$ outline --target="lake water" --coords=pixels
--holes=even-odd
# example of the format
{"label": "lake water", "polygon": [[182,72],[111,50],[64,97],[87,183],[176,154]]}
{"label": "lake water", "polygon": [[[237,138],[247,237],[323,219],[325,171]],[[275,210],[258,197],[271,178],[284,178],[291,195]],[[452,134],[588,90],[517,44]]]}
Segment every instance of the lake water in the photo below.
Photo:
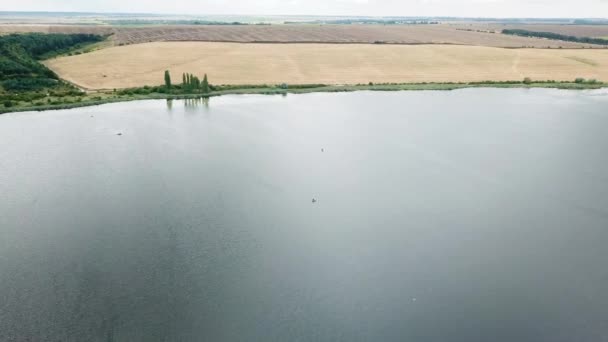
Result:
{"label": "lake water", "polygon": [[448,92],[368,92],[274,96],[228,96],[208,101],[144,101],[60,111],[0,115],[0,341],[510,341],[608,341],[608,94],[596,91],[470,89]]}

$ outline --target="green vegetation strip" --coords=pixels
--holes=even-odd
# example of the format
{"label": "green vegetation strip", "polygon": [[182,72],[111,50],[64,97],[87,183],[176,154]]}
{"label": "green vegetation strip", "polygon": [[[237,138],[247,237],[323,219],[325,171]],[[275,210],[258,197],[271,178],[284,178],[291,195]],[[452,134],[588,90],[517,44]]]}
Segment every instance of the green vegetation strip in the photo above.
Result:
{"label": "green vegetation strip", "polygon": [[581,43],[601,45],[608,45],[608,40],[600,38],[585,37],[581,37],[566,35],[550,32],[542,32],[532,31],[520,29],[506,29],[501,32],[504,34],[526,37],[546,38],[547,39],[567,41]]}
{"label": "green vegetation strip", "polygon": [[593,80],[578,79],[573,82],[539,81],[532,81],[528,80],[522,81],[454,83],[426,83],[404,84],[365,84],[340,86],[334,85],[273,85],[210,86],[210,91],[206,93],[193,89],[189,86],[173,85],[169,89],[165,86],[135,88],[86,94],[79,96],[62,96],[49,97],[47,101],[25,102],[14,103],[8,107],[0,105],[0,113],[27,111],[35,111],[65,109],[119,102],[152,99],[193,99],[234,94],[260,94],[269,95],[300,94],[318,92],[386,91],[422,91],[441,90],[445,91],[468,88],[547,88],[580,90],[585,89],[596,89],[608,87],[608,84]]}

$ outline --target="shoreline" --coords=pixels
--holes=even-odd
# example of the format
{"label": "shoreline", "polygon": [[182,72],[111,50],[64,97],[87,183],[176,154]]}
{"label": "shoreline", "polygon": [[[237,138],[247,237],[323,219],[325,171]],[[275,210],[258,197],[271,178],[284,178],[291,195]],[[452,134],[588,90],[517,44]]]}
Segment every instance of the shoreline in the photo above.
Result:
{"label": "shoreline", "polygon": [[[98,92],[86,94],[89,99],[84,99],[78,102],[32,106],[0,107],[0,114],[34,111],[46,111],[79,108],[111,103],[128,102],[142,100],[175,100],[216,97],[226,95],[278,95],[295,94],[341,92],[372,91],[448,91],[471,88],[484,88],[539,89],[586,90],[608,88],[608,84],[600,82],[594,83],[559,82],[533,82],[529,84],[514,81],[512,82],[483,82],[461,83],[415,83],[393,84],[361,85],[327,85],[315,87],[305,87],[294,85],[292,89],[276,87],[244,86],[232,89],[215,91],[205,94],[200,93],[178,94],[157,93],[126,95],[117,95],[113,92]],[[99,94],[112,96],[102,99]]]}

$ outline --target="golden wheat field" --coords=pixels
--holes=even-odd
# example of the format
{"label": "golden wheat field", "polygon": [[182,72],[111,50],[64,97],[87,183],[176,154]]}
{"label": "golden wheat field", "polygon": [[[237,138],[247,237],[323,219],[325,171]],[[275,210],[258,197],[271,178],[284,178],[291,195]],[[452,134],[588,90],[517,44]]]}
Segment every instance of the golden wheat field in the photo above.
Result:
{"label": "golden wheat field", "polygon": [[192,42],[157,42],[108,48],[81,55],[50,60],[45,63],[63,78],[84,88],[93,89],[109,89],[162,84],[164,70],[170,70],[175,82],[181,82],[181,74],[186,72],[198,75],[208,74],[213,84],[276,84],[281,83],[304,84],[308,83],[343,84],[401,82],[430,82],[502,80],[518,80],[528,77],[537,80],[572,80],[577,77],[592,78],[608,81],[608,50],[566,49],[510,49],[470,46],[438,45],[383,45],[361,44],[259,44]]}

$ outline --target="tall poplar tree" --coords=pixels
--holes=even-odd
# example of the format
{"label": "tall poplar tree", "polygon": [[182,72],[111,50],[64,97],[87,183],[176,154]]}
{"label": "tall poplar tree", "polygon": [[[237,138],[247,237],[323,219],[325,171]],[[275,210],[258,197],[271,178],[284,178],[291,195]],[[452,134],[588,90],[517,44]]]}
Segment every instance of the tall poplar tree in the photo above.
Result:
{"label": "tall poplar tree", "polygon": [[171,79],[170,74],[168,70],[166,70],[165,73],[164,77],[165,83],[166,88],[169,89],[171,88]]}
{"label": "tall poplar tree", "polygon": [[203,93],[209,93],[210,91],[210,89],[207,74],[205,74],[202,83],[202,89]]}

